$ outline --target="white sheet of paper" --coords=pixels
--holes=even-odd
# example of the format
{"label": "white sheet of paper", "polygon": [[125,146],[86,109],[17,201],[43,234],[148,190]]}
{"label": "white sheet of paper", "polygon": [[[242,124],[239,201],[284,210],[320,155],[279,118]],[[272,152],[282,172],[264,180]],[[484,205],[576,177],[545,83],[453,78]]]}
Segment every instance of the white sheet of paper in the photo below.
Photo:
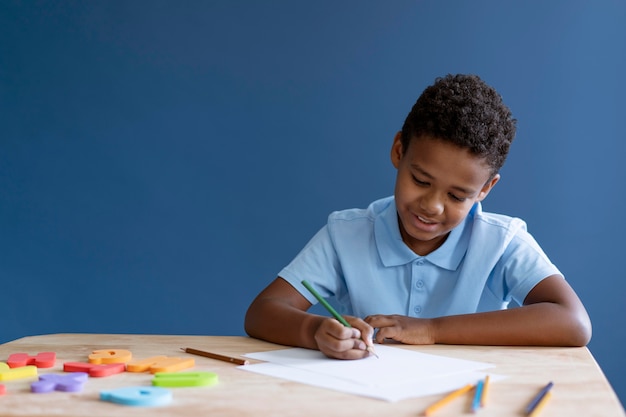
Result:
{"label": "white sheet of paper", "polygon": [[453,374],[485,369],[495,366],[488,363],[471,361],[423,353],[384,345],[376,345],[376,350],[379,358],[372,356],[359,360],[344,360],[330,359],[319,351],[300,348],[292,348],[263,352],[251,353],[243,355],[250,358],[321,374],[363,385],[380,387],[427,380],[437,377]]}
{"label": "white sheet of paper", "polygon": [[[357,395],[365,396],[388,401],[396,401],[409,398],[448,392],[484,378],[486,374],[485,370],[495,365],[487,363],[463,360],[436,355],[432,355],[388,346],[377,345],[376,349],[381,359],[371,358],[353,361],[343,361],[328,358],[318,351],[298,348],[292,348],[267,352],[250,353],[243,356],[269,362],[250,365],[240,366],[239,369]],[[491,381],[495,382],[506,377],[490,374]]]}

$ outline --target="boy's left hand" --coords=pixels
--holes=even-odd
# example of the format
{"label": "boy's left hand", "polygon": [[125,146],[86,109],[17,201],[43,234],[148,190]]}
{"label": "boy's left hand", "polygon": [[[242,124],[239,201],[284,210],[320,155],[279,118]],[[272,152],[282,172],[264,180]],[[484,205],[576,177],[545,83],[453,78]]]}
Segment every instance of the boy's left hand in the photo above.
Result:
{"label": "boy's left hand", "polygon": [[434,344],[434,339],[432,329],[432,321],[428,319],[422,319],[399,315],[373,315],[365,318],[365,322],[374,328],[378,329],[375,338],[376,342],[383,343],[385,339],[389,339],[406,344]]}

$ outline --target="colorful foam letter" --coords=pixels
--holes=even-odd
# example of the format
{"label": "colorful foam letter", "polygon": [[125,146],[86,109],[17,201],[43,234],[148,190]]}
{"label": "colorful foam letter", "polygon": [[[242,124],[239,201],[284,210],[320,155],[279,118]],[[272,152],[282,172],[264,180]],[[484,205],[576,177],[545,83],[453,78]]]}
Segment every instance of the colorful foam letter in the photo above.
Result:
{"label": "colorful foam letter", "polygon": [[7,381],[17,379],[35,377],[37,376],[37,367],[31,365],[15,368],[10,368],[9,365],[3,362],[0,362],[0,381]]}
{"label": "colorful foam letter", "polygon": [[0,384],[0,395],[1,395],[5,394],[6,390],[5,386],[2,384]]}
{"label": "colorful foam letter", "polygon": [[136,387],[128,387],[107,391],[100,391],[100,400],[108,401],[124,405],[133,406],[155,406],[164,405],[168,403],[173,399],[170,391],[164,388],[156,387],[151,387],[140,386]]}
{"label": "colorful foam letter", "polygon": [[124,372],[126,367],[125,363],[97,364],[77,362],[65,362],[63,368],[65,372],[83,372],[87,373],[92,377],[104,377]]}
{"label": "colorful foam letter", "polygon": [[206,386],[215,385],[218,381],[218,375],[211,372],[182,372],[166,373],[160,372],[155,374],[152,383],[154,386],[169,387],[183,387]]}
{"label": "colorful foam letter", "polygon": [[90,363],[99,364],[121,363],[125,363],[129,362],[132,358],[132,354],[130,351],[121,349],[103,349],[94,351],[88,357]]}
{"label": "colorful foam letter", "polygon": [[162,356],[158,356],[131,362],[127,363],[127,372],[144,372],[148,371],[152,373],[163,372],[174,372],[193,367],[196,361],[192,358],[177,358]]}
{"label": "colorful foam letter", "polygon": [[81,391],[88,378],[88,374],[83,372],[76,372],[65,375],[51,374],[41,375],[38,381],[31,384],[31,391],[35,393],[45,393],[54,391],[73,392]]}
{"label": "colorful foam letter", "polygon": [[148,358],[145,359],[137,360],[127,363],[126,368],[127,372],[145,372],[149,371],[150,367],[159,362],[167,359],[167,356],[156,356]]}
{"label": "colorful foam letter", "polygon": [[25,353],[15,353],[10,355],[7,361],[8,367],[14,368],[21,367],[29,365],[33,365],[39,368],[49,368],[54,366],[56,358],[56,352],[41,352],[35,356],[31,356]]}

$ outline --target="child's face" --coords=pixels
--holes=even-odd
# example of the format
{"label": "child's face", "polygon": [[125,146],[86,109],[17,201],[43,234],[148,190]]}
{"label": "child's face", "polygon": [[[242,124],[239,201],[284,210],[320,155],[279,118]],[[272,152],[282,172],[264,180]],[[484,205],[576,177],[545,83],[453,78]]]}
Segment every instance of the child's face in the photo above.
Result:
{"label": "child's face", "polygon": [[445,240],[449,232],[463,221],[475,202],[483,200],[499,179],[499,174],[490,180],[491,170],[484,160],[469,153],[469,151],[447,142],[427,137],[413,138],[407,150],[402,148],[400,131],[395,137],[391,152],[392,163],[397,169],[395,196],[401,234],[404,242],[416,253],[423,256],[437,249]]}

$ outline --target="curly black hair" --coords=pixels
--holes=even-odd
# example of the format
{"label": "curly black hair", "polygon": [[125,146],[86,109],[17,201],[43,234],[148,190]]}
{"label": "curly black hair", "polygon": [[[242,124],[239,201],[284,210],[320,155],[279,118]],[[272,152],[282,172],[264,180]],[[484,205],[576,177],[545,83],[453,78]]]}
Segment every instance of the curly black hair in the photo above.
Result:
{"label": "curly black hair", "polygon": [[516,122],[509,108],[504,104],[500,95],[494,88],[488,85],[476,75],[449,75],[437,78],[434,84],[426,88],[417,100],[404,122],[401,139],[404,150],[408,149],[411,140],[425,136],[450,142],[460,147],[468,149],[472,154],[483,158],[492,169],[492,175],[497,174],[505,161],[516,132]]}

